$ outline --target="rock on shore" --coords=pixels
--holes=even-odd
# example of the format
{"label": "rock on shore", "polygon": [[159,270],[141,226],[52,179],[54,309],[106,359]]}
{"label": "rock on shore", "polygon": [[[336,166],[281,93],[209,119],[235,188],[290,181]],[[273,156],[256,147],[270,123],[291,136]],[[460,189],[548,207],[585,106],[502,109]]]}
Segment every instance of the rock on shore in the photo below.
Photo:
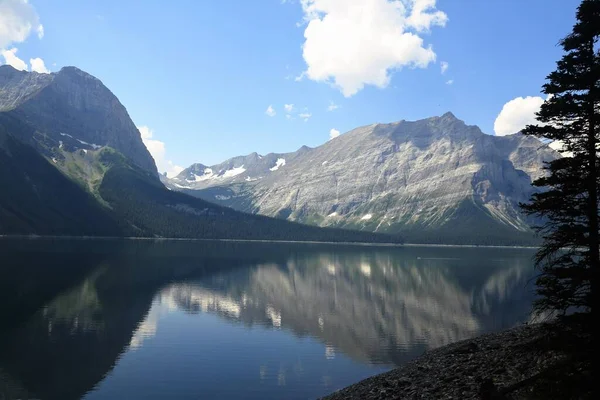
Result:
{"label": "rock on shore", "polygon": [[546,337],[540,324],[531,324],[522,326],[498,333],[488,334],[455,343],[430,351],[404,366],[386,373],[369,378],[332,394],[325,398],[330,400],[347,399],[526,399],[532,398],[529,385],[521,385],[548,366],[561,361],[565,356],[555,351],[542,350],[538,345]]}

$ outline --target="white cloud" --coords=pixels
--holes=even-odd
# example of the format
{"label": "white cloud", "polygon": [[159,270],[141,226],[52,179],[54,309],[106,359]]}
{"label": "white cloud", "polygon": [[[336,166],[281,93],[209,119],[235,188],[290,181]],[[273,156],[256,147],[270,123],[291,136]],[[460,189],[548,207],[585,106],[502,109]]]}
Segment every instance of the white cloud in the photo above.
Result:
{"label": "white cloud", "polygon": [[46,74],[51,72],[46,68],[44,61],[40,58],[32,58],[34,59],[30,59],[31,71],[40,73],[44,73]]}
{"label": "white cloud", "polygon": [[327,111],[331,111],[330,112],[335,110],[339,108],[340,108],[340,106],[336,104],[335,104],[332,100],[327,108]]}
{"label": "white cloud", "polygon": [[304,33],[303,56],[308,68],[297,80],[305,76],[314,81],[328,82],[341,90],[345,97],[353,96],[366,85],[372,85],[382,88],[390,83],[390,71],[404,67],[425,68],[437,57],[430,46],[425,46],[422,39],[416,32],[428,31],[431,26],[444,26],[447,20],[446,14],[435,9],[436,0],[407,0],[403,1],[373,0],[301,0],[306,26]]}
{"label": "white cloud", "polygon": [[306,112],[298,114],[299,117],[303,119],[304,119],[305,122],[309,121],[308,120],[312,115],[311,113]]}
{"label": "white cloud", "polygon": [[440,63],[441,73],[444,74],[446,74],[445,73],[449,67],[449,66],[448,62],[443,61]]}
{"label": "white cloud", "polygon": [[269,105],[265,112],[266,115],[270,117],[274,117],[276,114],[276,112],[272,106],[273,105]]}
{"label": "white cloud", "polygon": [[436,4],[436,0],[411,0],[405,3],[412,4],[412,8],[409,18],[408,16],[409,25],[413,28],[420,32],[429,30],[431,26],[444,26],[448,19],[446,14],[441,11],[435,10]]}
{"label": "white cloud", "polygon": [[148,126],[140,126],[138,128],[143,142],[146,147],[154,159],[156,165],[159,172],[162,173],[166,172],[168,177],[173,177],[180,173],[184,168],[175,164],[170,160],[166,160],[166,147],[164,142],[154,139],[153,138],[153,132]]}
{"label": "white cloud", "polygon": [[336,129],[332,128],[329,133],[330,140],[335,138],[339,136],[340,136],[340,131]]}
{"label": "white cloud", "polygon": [[44,34],[43,26],[39,23],[39,18],[33,6],[26,0],[0,0],[0,49],[4,49],[14,43],[20,43],[26,40],[32,31],[36,31],[39,38],[42,38]]}
{"label": "white cloud", "polygon": [[450,79],[446,81],[447,86],[448,85],[452,85],[454,82],[454,80],[452,79]]}
{"label": "white cloud", "polygon": [[528,96],[526,97],[518,97],[507,102],[503,107],[496,119],[494,125],[494,131],[497,136],[501,136],[516,133],[524,129],[526,125],[537,123],[535,113],[538,112],[541,106],[544,102],[544,98],[537,96]]}
{"label": "white cloud", "polygon": [[27,71],[28,69],[27,63],[15,55],[18,51],[18,48],[13,48],[9,50],[1,50],[0,53],[3,57],[6,64],[9,65],[18,70]]}
{"label": "white cloud", "polygon": [[153,137],[153,132],[149,127],[145,126],[140,126],[136,128],[139,130],[142,140],[144,140],[149,139]]}
{"label": "white cloud", "polygon": [[294,108],[294,104],[284,104],[284,108],[287,113],[289,113],[293,112]]}

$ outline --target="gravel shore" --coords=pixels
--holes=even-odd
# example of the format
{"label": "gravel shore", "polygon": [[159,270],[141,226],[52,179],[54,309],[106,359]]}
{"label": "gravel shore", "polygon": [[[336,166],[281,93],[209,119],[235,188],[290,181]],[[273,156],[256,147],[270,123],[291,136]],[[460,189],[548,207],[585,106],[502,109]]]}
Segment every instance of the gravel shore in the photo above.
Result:
{"label": "gravel shore", "polygon": [[[540,372],[550,366],[564,364],[565,355],[558,352],[546,349],[539,345],[546,339],[542,324],[531,324],[496,333],[484,335],[452,344],[427,352],[417,359],[400,368],[367,379],[329,395],[326,399],[336,400],[341,399],[526,399],[538,398],[535,386],[539,384]],[[540,397],[547,398],[547,393]]]}

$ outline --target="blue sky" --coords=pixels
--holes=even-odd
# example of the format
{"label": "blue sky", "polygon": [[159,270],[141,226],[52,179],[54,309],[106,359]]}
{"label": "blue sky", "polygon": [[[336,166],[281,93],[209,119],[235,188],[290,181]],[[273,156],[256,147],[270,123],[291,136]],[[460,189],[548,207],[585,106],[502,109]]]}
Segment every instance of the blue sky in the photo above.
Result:
{"label": "blue sky", "polygon": [[[469,124],[478,125],[485,133],[494,134],[494,123],[502,110],[502,117],[496,128],[499,134],[513,133],[529,121],[542,100],[539,89],[561,55],[557,42],[571,30],[579,0],[403,0],[404,6],[384,0],[236,0],[202,1],[180,0],[167,2],[146,0],[0,0],[0,58],[0,62],[35,70],[57,71],[63,66],[74,65],[98,77],[121,99],[137,126],[143,126],[145,139],[161,170],[173,172],[194,162],[213,164],[241,154],[294,151],[302,145],[316,146],[328,141],[332,128],[342,133],[361,125],[424,118],[450,111]],[[286,112],[285,105],[294,105],[290,112]],[[448,66],[442,74],[442,61]],[[270,105],[275,113],[265,112]]]}

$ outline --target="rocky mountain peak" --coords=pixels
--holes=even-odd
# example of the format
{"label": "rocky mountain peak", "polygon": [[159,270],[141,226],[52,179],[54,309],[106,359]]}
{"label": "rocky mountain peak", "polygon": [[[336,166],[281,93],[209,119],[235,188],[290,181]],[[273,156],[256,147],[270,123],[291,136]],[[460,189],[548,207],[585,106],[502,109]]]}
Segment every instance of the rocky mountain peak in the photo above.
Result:
{"label": "rocky mountain peak", "polygon": [[300,147],[297,151],[297,153],[303,153],[311,150],[312,148],[308,146],[304,145]]}
{"label": "rocky mountain peak", "polygon": [[50,149],[54,147],[59,147],[61,142],[72,142],[70,147],[80,147],[86,145],[94,147],[110,146],[126,156],[139,166],[149,172],[157,174],[154,161],[141,139],[140,134],[125,108],[114,94],[97,78],[75,67],[64,67],[58,72],[50,74],[17,71],[10,67],[2,66],[0,70],[0,112],[7,112],[24,121],[40,134],[38,140],[42,148]]}
{"label": "rocky mountain peak", "polygon": [[449,112],[444,113],[440,118],[447,121],[454,121],[452,120],[460,121],[452,112],[448,111]]}
{"label": "rocky mountain peak", "polygon": [[447,112],[442,115],[429,118],[422,120],[414,121],[417,123],[421,121],[426,122],[433,125],[438,127],[441,129],[445,129],[452,128],[461,129],[467,126],[464,121],[458,118],[451,112]]}
{"label": "rocky mountain peak", "polygon": [[22,103],[26,101],[51,83],[55,79],[55,74],[41,74],[34,72],[20,71],[8,65],[2,65],[0,68],[0,112],[12,110]]}
{"label": "rocky mountain peak", "polygon": [[52,75],[56,75],[55,81],[59,84],[68,82],[85,87],[89,90],[90,86],[96,90],[109,92],[105,95],[109,96],[108,93],[113,96],[112,92],[97,78],[90,74],[73,66],[65,66]]}
{"label": "rocky mountain peak", "polygon": [[85,78],[85,79],[98,80],[100,80],[90,74],[74,66],[64,66],[56,73],[55,74],[78,76]]}
{"label": "rocky mountain peak", "polygon": [[413,121],[401,120],[397,122],[384,124],[377,124],[357,129],[360,131],[380,137],[386,138],[397,144],[410,142],[421,149],[425,149],[432,143],[441,138],[446,138],[452,141],[471,141],[485,134],[476,126],[469,126],[449,111],[441,116],[437,116]]}

